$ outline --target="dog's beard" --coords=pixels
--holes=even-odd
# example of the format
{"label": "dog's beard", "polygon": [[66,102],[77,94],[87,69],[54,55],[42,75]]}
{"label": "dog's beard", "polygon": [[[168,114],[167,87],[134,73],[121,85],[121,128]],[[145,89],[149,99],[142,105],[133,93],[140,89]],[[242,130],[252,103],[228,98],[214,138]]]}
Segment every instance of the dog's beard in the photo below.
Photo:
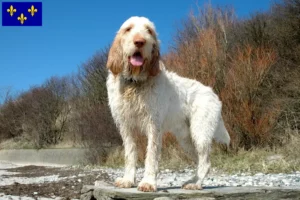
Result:
{"label": "dog's beard", "polygon": [[125,80],[127,80],[137,82],[145,82],[143,81],[147,80],[148,74],[147,69],[148,69],[147,67],[149,63],[148,64],[148,59],[145,59],[144,65],[140,67],[132,66],[128,61],[125,65],[124,71],[123,71],[122,75]]}
{"label": "dog's beard", "polygon": [[141,73],[142,69],[141,71],[142,65],[141,67],[131,66],[131,73],[133,76],[137,76]]}
{"label": "dog's beard", "polygon": [[141,52],[141,51],[136,50],[133,54],[132,53],[130,57],[129,55],[128,61],[131,69],[131,72],[133,76],[137,76],[141,73],[143,66],[145,62],[145,60],[142,53]]}
{"label": "dog's beard", "polygon": [[140,51],[136,49],[132,50],[127,53],[123,52],[125,53],[123,58],[125,62],[124,65],[123,77],[127,80],[139,81],[143,81],[147,80],[148,74],[147,70],[149,69],[149,64],[150,64],[149,60],[151,59],[151,55],[147,55],[149,54],[143,50]]}

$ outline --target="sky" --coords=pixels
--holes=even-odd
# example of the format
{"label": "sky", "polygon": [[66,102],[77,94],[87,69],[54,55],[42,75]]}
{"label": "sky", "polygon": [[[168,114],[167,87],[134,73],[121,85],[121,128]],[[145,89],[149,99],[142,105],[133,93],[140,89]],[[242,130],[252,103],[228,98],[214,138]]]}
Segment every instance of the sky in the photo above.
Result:
{"label": "sky", "polygon": [[[2,93],[9,88],[14,91],[23,91],[27,90],[32,86],[39,85],[52,76],[62,76],[71,74],[77,72],[79,66],[90,58],[99,50],[109,45],[112,41],[116,32],[124,21],[131,16],[145,16],[155,23],[158,34],[161,41],[161,50],[163,53],[167,51],[175,32],[176,28],[183,19],[188,16],[191,9],[195,9],[196,5],[203,6],[208,0],[153,0],[149,1],[135,0],[110,0],[106,1],[102,0],[42,0],[43,12],[43,25],[40,27],[6,27],[0,26],[0,99]],[[267,11],[272,0],[210,0],[212,6],[231,6],[236,10],[237,17],[244,18],[257,11]],[[3,0],[0,0],[0,13],[2,10],[2,4]],[[2,25],[2,13],[0,14],[0,25]],[[16,0],[20,3],[25,0]]]}

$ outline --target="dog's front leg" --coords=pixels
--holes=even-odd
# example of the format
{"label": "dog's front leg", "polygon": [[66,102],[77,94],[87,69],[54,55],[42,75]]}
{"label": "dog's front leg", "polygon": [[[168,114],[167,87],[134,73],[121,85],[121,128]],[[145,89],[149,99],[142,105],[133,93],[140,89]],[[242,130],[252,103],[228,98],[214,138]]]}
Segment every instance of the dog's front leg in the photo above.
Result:
{"label": "dog's front leg", "polygon": [[125,172],[123,178],[117,178],[115,182],[115,186],[123,188],[129,188],[133,186],[135,182],[136,165],[137,159],[137,154],[136,143],[133,137],[133,132],[125,127],[121,127],[120,130],[124,146],[125,154]]}
{"label": "dog's front leg", "polygon": [[161,140],[162,134],[155,128],[154,127],[149,125],[148,132],[147,131],[148,143],[146,156],[145,165],[145,169],[144,176],[142,180],[139,184],[138,186],[138,190],[145,192],[154,192],[157,190],[157,186],[156,182],[158,171],[158,164],[160,156],[161,146]]}

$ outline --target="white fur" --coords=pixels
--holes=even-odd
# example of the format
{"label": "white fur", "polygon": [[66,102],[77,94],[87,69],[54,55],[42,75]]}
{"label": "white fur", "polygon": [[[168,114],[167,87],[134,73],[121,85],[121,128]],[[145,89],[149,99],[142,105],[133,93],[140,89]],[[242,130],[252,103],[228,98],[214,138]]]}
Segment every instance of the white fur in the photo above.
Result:
{"label": "white fur", "polygon": [[[202,182],[208,171],[210,166],[209,155],[211,144],[214,138],[218,141],[224,143],[229,144],[230,138],[224,126],[221,114],[221,102],[217,96],[210,87],[205,86],[198,81],[185,78],[179,76],[175,73],[167,71],[164,65],[160,60],[160,73],[154,77],[146,76],[144,73],[144,78],[135,77],[138,82],[125,82],[129,78],[133,78],[128,72],[127,65],[124,65],[123,72],[116,76],[109,72],[107,80],[107,85],[109,104],[114,121],[119,129],[124,143],[125,151],[125,173],[123,178],[117,178],[116,185],[120,187],[130,187],[134,184],[135,180],[137,153],[136,144],[132,133],[136,130],[147,135],[148,141],[144,177],[138,187],[139,190],[146,191],[156,191],[156,180],[163,133],[170,132],[174,134],[185,151],[193,158],[197,161],[197,172],[194,178],[187,182],[183,187],[187,189],[200,189]],[[143,48],[143,56],[151,59],[151,52],[152,44],[158,41],[151,37],[145,28],[145,24],[152,27],[155,30],[154,24],[147,19],[142,17],[133,17],[128,20],[121,26],[120,30],[125,28],[130,24],[134,24],[132,31],[128,34],[122,36],[122,42],[124,54],[124,58],[134,53],[135,49],[132,40],[135,33],[141,33],[146,40],[146,44]]]}

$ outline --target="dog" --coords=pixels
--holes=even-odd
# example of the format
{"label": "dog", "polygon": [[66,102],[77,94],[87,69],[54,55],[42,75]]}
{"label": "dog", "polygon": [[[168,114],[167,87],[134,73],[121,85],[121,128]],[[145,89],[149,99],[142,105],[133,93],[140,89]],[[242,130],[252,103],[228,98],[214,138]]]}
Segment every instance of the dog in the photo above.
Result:
{"label": "dog", "polygon": [[229,144],[230,137],[224,125],[221,113],[222,105],[218,97],[210,87],[206,86],[195,80],[182,77],[173,72],[168,71],[161,60],[158,36],[153,23],[148,18],[134,16],[125,21],[120,28],[117,33],[109,51],[107,62],[108,74],[106,84],[107,88],[109,105],[113,118],[122,138],[125,152],[125,173],[123,177],[116,179],[115,186],[123,188],[129,188],[134,186],[135,182],[135,178],[137,157],[137,145],[133,133],[136,129],[141,133],[146,135],[148,140],[146,156],[144,177],[138,185],[138,191],[151,192],[157,191],[157,184],[158,166],[162,143],[162,135],[166,132],[170,132],[176,136],[177,140],[187,154],[197,162],[197,171],[194,177],[190,180],[183,184],[182,188],[192,190],[198,190],[202,189],[202,182],[209,170],[210,166],[209,155],[213,139],[221,143]]}

